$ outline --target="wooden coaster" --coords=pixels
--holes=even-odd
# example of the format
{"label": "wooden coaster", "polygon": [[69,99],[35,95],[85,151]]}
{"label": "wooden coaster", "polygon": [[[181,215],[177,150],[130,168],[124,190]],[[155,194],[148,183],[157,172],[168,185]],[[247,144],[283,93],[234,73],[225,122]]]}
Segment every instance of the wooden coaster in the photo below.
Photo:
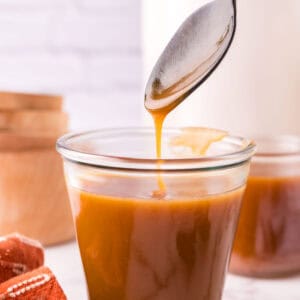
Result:
{"label": "wooden coaster", "polygon": [[64,133],[58,134],[46,134],[42,132],[38,133],[18,133],[7,131],[0,131],[0,151],[22,151],[38,149],[49,148],[55,148],[56,142],[60,135]]}
{"label": "wooden coaster", "polygon": [[36,150],[15,152],[0,152],[0,164],[2,172],[0,172],[0,235],[5,235],[12,232],[16,232],[40,241],[43,245],[47,245],[69,240],[74,237],[74,230],[72,218],[65,181],[64,177],[62,159],[55,149],[40,149]]}
{"label": "wooden coaster", "polygon": [[21,132],[29,132],[40,131],[56,133],[66,132],[68,127],[68,117],[66,113],[58,111],[36,110],[22,110],[18,111],[0,111],[0,129],[5,130],[9,130]]}
{"label": "wooden coaster", "polygon": [[14,110],[27,109],[58,110],[62,110],[63,99],[61,96],[55,95],[31,94],[24,93],[4,92],[0,92],[0,110]]}

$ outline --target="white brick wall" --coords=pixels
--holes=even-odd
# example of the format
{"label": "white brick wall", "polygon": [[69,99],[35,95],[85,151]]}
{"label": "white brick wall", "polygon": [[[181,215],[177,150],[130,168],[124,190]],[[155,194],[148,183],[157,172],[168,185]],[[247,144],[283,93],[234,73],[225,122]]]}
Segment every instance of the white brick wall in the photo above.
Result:
{"label": "white brick wall", "polygon": [[141,68],[140,0],[0,0],[0,89],[37,92],[62,93],[66,98],[66,110],[71,114],[71,124],[73,129],[84,129],[101,127],[139,124],[142,103]]}

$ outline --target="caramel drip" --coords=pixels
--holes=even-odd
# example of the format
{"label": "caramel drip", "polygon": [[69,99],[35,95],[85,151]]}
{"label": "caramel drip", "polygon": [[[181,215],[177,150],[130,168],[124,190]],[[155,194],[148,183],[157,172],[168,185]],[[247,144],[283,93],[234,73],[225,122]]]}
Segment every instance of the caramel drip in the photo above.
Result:
{"label": "caramel drip", "polygon": [[[157,163],[157,167],[159,171],[161,168],[161,164],[162,148],[161,144],[162,140],[162,131],[163,125],[166,115],[166,113],[156,113],[152,112],[151,114],[153,118],[154,122],[155,129],[156,149],[156,156],[158,161]],[[160,170],[158,173],[157,180],[158,189],[153,191],[153,197],[156,198],[161,199],[165,197],[166,193],[166,186],[161,174]]]}
{"label": "caramel drip", "polygon": [[[181,134],[177,136],[170,141],[170,146],[174,148],[180,148],[184,149],[183,153],[176,153],[176,157],[197,156],[204,156],[207,152],[211,145],[215,142],[221,141],[228,133],[224,131],[207,128],[202,128],[190,127],[183,129]],[[167,108],[158,112],[154,111],[150,111],[154,122],[155,130],[156,147],[157,167],[158,171],[157,180],[158,189],[153,191],[152,196],[157,199],[161,199],[165,198],[166,194],[166,185],[163,179],[161,170],[162,158],[162,134],[163,124],[165,119],[169,112]]]}
{"label": "caramel drip", "polygon": [[187,127],[182,130],[181,134],[173,138],[170,142],[170,146],[173,148],[180,147],[184,149],[182,156],[180,153],[176,153],[177,157],[184,156],[197,156],[197,157],[206,155],[208,150],[213,143],[221,141],[224,137],[229,134],[225,131],[208,128]]}

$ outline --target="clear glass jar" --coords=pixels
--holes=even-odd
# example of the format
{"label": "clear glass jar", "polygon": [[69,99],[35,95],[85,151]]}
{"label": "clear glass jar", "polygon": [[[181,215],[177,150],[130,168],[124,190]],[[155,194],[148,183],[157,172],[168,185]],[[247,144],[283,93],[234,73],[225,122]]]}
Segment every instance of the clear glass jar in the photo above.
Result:
{"label": "clear glass jar", "polygon": [[[154,153],[155,146],[154,131],[150,129],[112,129],[65,136],[58,141],[58,150],[63,156],[69,191],[77,233],[77,237],[89,290],[90,299],[117,300],[155,299],[174,300],[180,299],[199,300],[221,300],[225,275],[240,211],[241,200],[249,168],[249,161],[255,150],[255,145],[245,139],[229,136],[212,146],[206,157],[195,157],[177,158],[178,149],[172,147],[170,141],[182,133],[181,129],[164,130],[163,143],[164,155],[162,160],[156,161]],[[160,184],[165,185],[164,194],[158,193]]]}
{"label": "clear glass jar", "polygon": [[275,138],[261,138],[256,140],[258,144],[258,152],[255,156],[252,161],[247,187],[244,196],[240,220],[231,260],[230,270],[235,273],[243,275],[259,277],[275,277],[288,275],[300,272],[300,241],[299,237],[300,227],[300,137],[292,136],[283,136]]}

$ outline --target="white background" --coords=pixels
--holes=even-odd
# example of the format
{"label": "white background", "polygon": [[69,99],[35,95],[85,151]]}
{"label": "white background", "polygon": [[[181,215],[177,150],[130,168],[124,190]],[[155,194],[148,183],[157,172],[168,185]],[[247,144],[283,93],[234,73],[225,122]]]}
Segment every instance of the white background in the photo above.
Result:
{"label": "white background", "polygon": [[[65,109],[70,113],[71,129],[80,130],[117,126],[139,125],[149,118],[143,107],[143,96],[144,80],[164,45],[183,18],[206,0],[0,0],[0,90],[10,90],[34,92],[61,93],[66,98]],[[225,60],[215,74],[167,119],[166,125],[186,125],[219,127],[241,135],[256,134],[300,134],[299,110],[300,76],[300,38],[300,0],[287,0],[282,10],[282,0],[238,0],[238,26],[237,35],[233,46]],[[146,60],[142,64],[142,49]],[[146,67],[143,73],[142,65]]]}
{"label": "white background", "polygon": [[72,130],[139,124],[141,117],[141,108],[143,104],[141,78],[141,51],[140,0],[0,0],[0,90],[10,90],[36,92],[59,93],[65,96],[65,109],[70,113]]}
{"label": "white background", "polygon": [[[143,95],[144,81],[157,57],[176,28],[188,14],[207,0],[0,0],[0,90],[9,90],[50,93],[59,93],[65,96],[65,109],[70,113],[72,130],[80,130],[117,126],[139,125],[149,118],[143,107]],[[282,0],[260,0],[238,0],[238,30],[233,46],[225,60],[215,74],[177,110],[168,117],[166,125],[184,125],[220,127],[242,135],[255,134],[300,134],[299,110],[300,76],[299,36],[300,30],[300,0],[286,0],[283,9]],[[143,64],[142,55],[146,58]]]}

